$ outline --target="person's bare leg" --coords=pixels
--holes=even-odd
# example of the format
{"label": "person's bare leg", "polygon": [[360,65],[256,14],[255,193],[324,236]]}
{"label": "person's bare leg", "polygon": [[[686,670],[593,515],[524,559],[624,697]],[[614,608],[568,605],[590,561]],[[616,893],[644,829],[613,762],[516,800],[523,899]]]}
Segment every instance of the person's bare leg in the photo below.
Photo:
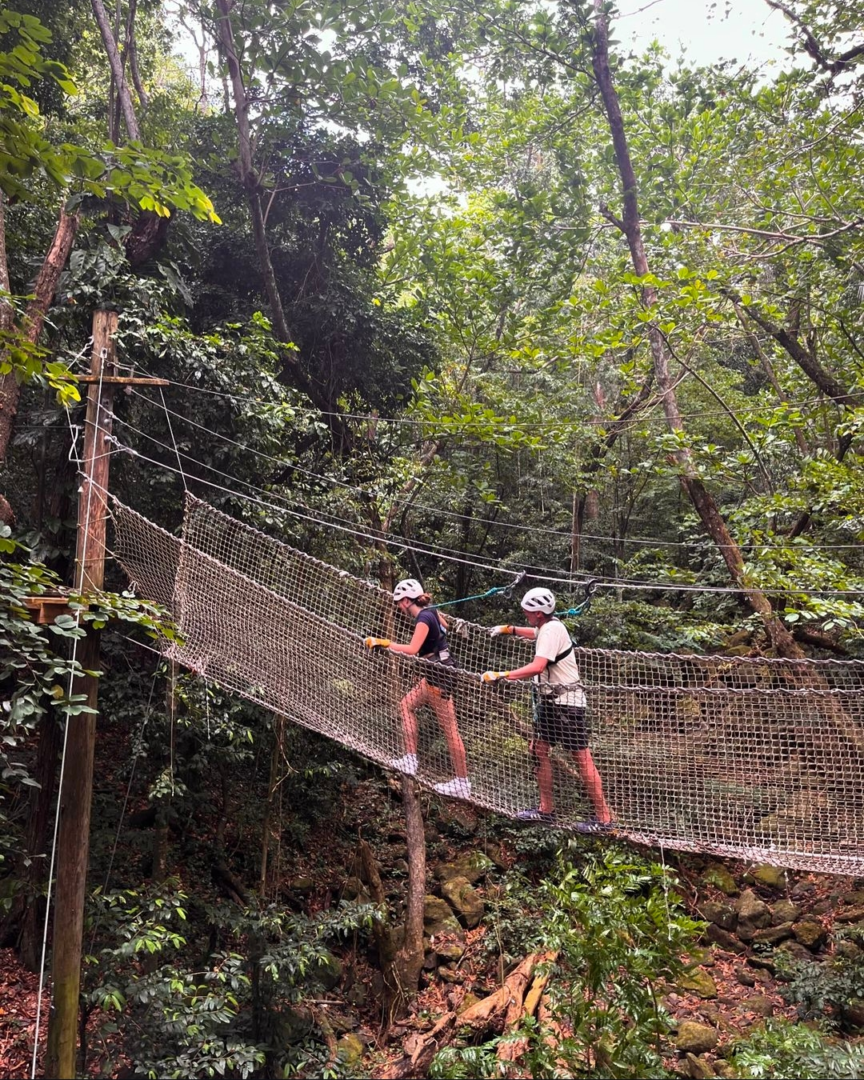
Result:
{"label": "person's bare leg", "polygon": [[455,776],[459,778],[467,778],[467,762],[464,744],[458,726],[453,699],[444,699],[436,693],[435,688],[430,688],[430,695],[429,699],[446,739]]}
{"label": "person's bare leg", "polygon": [[542,813],[549,814],[554,813],[553,790],[553,773],[550,755],[550,745],[544,741],[538,739],[531,742],[531,750],[535,759],[535,767],[537,780],[540,793],[540,809]]}
{"label": "person's bare leg", "polygon": [[428,699],[426,680],[422,680],[403,697],[400,703],[400,711],[403,728],[406,752],[416,756],[418,744],[418,722],[416,714],[416,709],[422,706]]}
{"label": "person's bare leg", "polygon": [[579,769],[581,778],[593,807],[597,820],[602,823],[612,822],[612,815],[604,796],[602,780],[593,760],[590,748],[579,751],[573,751],[573,756]]}

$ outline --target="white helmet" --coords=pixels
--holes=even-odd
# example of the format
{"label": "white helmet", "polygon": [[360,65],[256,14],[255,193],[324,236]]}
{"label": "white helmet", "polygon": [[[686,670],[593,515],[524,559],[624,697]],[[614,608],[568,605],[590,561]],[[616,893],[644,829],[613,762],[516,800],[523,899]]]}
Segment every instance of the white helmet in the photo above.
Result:
{"label": "white helmet", "polygon": [[401,581],[396,585],[393,594],[393,599],[396,603],[405,598],[412,599],[416,599],[422,595],[425,591],[421,584],[415,579],[408,578]]}
{"label": "white helmet", "polygon": [[521,607],[526,611],[536,611],[551,615],[555,611],[556,600],[554,594],[546,588],[539,587],[530,589],[521,600]]}

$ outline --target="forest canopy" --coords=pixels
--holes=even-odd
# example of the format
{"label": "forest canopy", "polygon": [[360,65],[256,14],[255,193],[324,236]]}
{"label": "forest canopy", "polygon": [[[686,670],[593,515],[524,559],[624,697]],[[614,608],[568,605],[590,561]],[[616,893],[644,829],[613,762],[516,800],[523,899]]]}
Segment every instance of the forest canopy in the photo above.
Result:
{"label": "forest canopy", "polygon": [[[864,142],[864,2],[751,0],[759,15],[714,11],[702,31],[739,39],[740,53],[707,59],[706,41],[681,42],[680,53],[630,29],[638,22],[674,34],[677,0],[642,5],[589,0],[286,2],[279,0],[9,0],[0,11],[0,568],[3,728],[0,828],[2,944],[38,971],[63,724],[90,717],[76,641],[98,641],[97,791],[91,834],[79,1071],[95,1068],[88,1023],[108,1076],[127,1064],[148,1075],[311,1075],[336,1061],[320,1007],[330,949],[359,938],[406,961],[408,937],[384,944],[381,911],[395,924],[418,900],[376,887],[369,850],[352,897],[287,887],[305,874],[304,844],[343,801],[384,821],[387,781],[368,763],[165,663],[153,642],[174,632],[164,611],[134,595],[110,557],[96,599],[74,574],[94,317],[111,312],[117,384],[111,406],[110,493],[170,531],[180,528],[186,490],[249,526],[386,589],[409,577],[442,602],[481,596],[521,574],[555,589],[562,610],[593,601],[567,628],[582,647],[734,656],[864,660]],[[572,979],[613,978],[581,970],[572,941],[555,938],[567,916],[596,929],[603,921],[582,893],[593,880],[610,884],[620,921],[644,936],[646,971],[671,980],[698,931],[683,909],[664,907],[669,949],[654,948],[641,921],[665,893],[657,868],[605,853],[589,865],[556,857],[539,840],[515,842],[548,861],[498,895],[516,930],[531,883],[544,879],[548,937],[509,959],[533,956],[532,980],[553,950]],[[664,1066],[657,1012],[642,1043],[616,1027],[606,1054],[568,1057],[569,1075],[629,1075]],[[465,604],[458,613],[489,626],[517,618],[514,598],[499,594]],[[40,625],[28,598],[65,598],[74,587],[72,613]],[[571,1007],[556,1019],[588,1045],[602,1021]],[[437,1075],[494,1075],[480,1056],[439,1061]],[[773,62],[747,59],[754,27],[773,41]],[[133,837],[119,840],[127,811],[152,815]],[[538,1036],[533,1076],[555,1066]],[[407,1009],[391,982],[376,988],[380,1001]],[[793,1053],[821,1068],[823,1044]],[[767,1035],[769,1058],[786,1035]]]}

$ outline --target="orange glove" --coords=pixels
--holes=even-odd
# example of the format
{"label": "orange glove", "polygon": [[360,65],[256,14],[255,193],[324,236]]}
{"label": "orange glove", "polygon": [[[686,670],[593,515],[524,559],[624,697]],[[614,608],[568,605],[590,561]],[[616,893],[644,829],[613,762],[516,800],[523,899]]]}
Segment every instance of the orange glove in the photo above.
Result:
{"label": "orange glove", "polygon": [[391,643],[390,639],[381,638],[369,636],[364,639],[364,645],[371,650],[379,649],[385,649],[389,647]]}
{"label": "orange glove", "polygon": [[491,637],[502,635],[511,635],[515,633],[515,627],[508,624],[506,625],[501,625],[493,627],[489,631]]}
{"label": "orange glove", "polygon": [[497,681],[501,679],[505,679],[510,673],[509,671],[490,671],[492,670],[484,672],[481,676],[481,681],[485,683],[489,683]]}

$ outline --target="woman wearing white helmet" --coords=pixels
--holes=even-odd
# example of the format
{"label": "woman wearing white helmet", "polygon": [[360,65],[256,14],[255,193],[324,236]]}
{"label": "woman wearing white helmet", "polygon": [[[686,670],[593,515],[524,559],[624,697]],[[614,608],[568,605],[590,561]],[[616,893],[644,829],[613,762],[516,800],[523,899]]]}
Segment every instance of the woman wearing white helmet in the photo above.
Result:
{"label": "woman wearing white helmet", "polygon": [[576,827],[585,832],[605,831],[611,827],[612,816],[604,797],[602,783],[589,747],[589,727],[586,714],[586,700],[575,658],[573,643],[565,626],[554,615],[556,599],[550,590],[539,586],[528,591],[521,601],[529,626],[500,625],[491,629],[491,635],[510,634],[535,640],[535,658],[531,663],[511,671],[488,671],[481,676],[484,682],[533,678],[535,683],[535,730],[530,749],[534,757],[540,797],[540,806],[521,811],[516,815],[519,819],[555,823],[551,746],[558,745],[572,754],[595,813],[595,818]]}
{"label": "woman wearing white helmet", "polygon": [[406,755],[390,764],[395,769],[412,776],[417,773],[418,723],[416,710],[425,704],[432,709],[446,738],[454,773],[452,780],[434,785],[436,791],[445,795],[468,798],[471,792],[471,784],[468,778],[465,749],[458,727],[452,696],[452,678],[445,669],[455,667],[449,652],[446,621],[435,611],[430,609],[431,597],[416,579],[405,579],[395,586],[393,598],[398,609],[415,620],[414,632],[408,644],[396,644],[387,639],[367,637],[364,643],[370,649],[381,649],[430,661],[422,678],[401,700],[400,709],[405,739]]}

